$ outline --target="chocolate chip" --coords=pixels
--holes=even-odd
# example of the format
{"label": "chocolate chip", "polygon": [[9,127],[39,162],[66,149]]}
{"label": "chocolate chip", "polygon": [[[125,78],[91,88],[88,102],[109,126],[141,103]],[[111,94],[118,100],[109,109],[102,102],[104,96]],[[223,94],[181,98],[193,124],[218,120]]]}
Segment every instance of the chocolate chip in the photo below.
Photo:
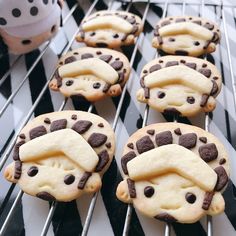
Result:
{"label": "chocolate chip", "polygon": [[204,62],[202,65],[202,68],[206,68],[207,66],[206,62],[205,64]]}
{"label": "chocolate chip", "polygon": [[105,48],[109,46],[105,43],[96,43],[96,46],[101,48],[105,47]]}
{"label": "chocolate chip", "polygon": [[201,25],[201,21],[200,20],[196,20],[191,22],[199,25]]}
{"label": "chocolate chip", "polygon": [[28,45],[32,43],[31,40],[27,39],[24,40],[23,39],[21,43],[24,45]]}
{"label": "chocolate chip", "polygon": [[170,61],[166,63],[165,67],[168,67],[177,65],[180,63],[177,61]]}
{"label": "chocolate chip", "polygon": [[207,22],[207,23],[203,25],[204,27],[210,30],[213,30],[214,29],[214,25]]}
{"label": "chocolate chip", "polygon": [[188,56],[188,52],[184,50],[176,50],[175,53],[177,55]]}
{"label": "chocolate chip", "polygon": [[187,102],[190,104],[194,104],[195,102],[195,98],[191,96],[188,96],[187,98]]}
{"label": "chocolate chip", "polygon": [[147,130],[147,133],[150,135],[154,135],[155,134],[155,130],[153,129],[149,129],[151,130]]}
{"label": "chocolate chip", "polygon": [[36,7],[32,7],[31,6],[30,13],[32,16],[36,16],[38,13],[38,8]]}
{"label": "chocolate chip", "polygon": [[199,140],[204,143],[207,143],[207,138],[205,137],[199,137]]}
{"label": "chocolate chip", "polygon": [[91,35],[89,36],[92,36],[97,35],[95,34],[97,33],[93,32],[89,34]]}
{"label": "chocolate chip", "polygon": [[194,44],[195,46],[199,46],[200,44],[200,42],[199,41],[195,41]]}
{"label": "chocolate chip", "polygon": [[16,8],[15,7],[12,11],[12,15],[17,18],[21,16],[21,12],[20,9]]}
{"label": "chocolate chip", "polygon": [[210,94],[212,95],[215,95],[218,91],[218,87],[217,83],[213,80],[212,81],[213,84],[212,89]]}
{"label": "chocolate chip", "polygon": [[59,74],[59,69],[57,68],[54,74],[55,77],[57,81],[57,86],[59,89],[62,85],[62,79],[60,75]]}
{"label": "chocolate chip", "polygon": [[71,117],[72,120],[77,120],[77,115],[75,114],[74,113]]}
{"label": "chocolate chip", "polygon": [[103,55],[98,58],[106,62],[107,63],[109,63],[112,58],[112,55]]}
{"label": "chocolate chip", "polygon": [[176,23],[181,22],[185,22],[187,20],[184,18],[177,18],[175,21]]}
{"label": "chocolate chip", "polygon": [[219,161],[219,164],[222,165],[226,163],[226,159],[225,158],[221,158]]}
{"label": "chocolate chip", "polygon": [[101,55],[103,53],[101,51],[97,51],[96,53],[97,55]]}
{"label": "chocolate chip", "polygon": [[19,153],[19,149],[21,145],[25,144],[25,141],[21,140],[23,141],[21,141],[17,143],[16,144],[14,148],[13,157],[14,160],[20,160]]}
{"label": "chocolate chip", "polygon": [[70,86],[75,82],[73,80],[70,80],[66,81],[66,86]]}
{"label": "chocolate chip", "polygon": [[102,127],[100,128],[104,127],[104,124],[103,123],[99,123],[98,126],[98,127]]}
{"label": "chocolate chip", "polygon": [[88,142],[91,146],[92,147],[94,148],[102,146],[107,140],[107,136],[101,133],[94,133],[88,138]]}
{"label": "chocolate chip", "polygon": [[177,222],[177,221],[174,217],[167,213],[162,213],[157,215],[153,218],[160,220],[161,221],[172,223]]}
{"label": "chocolate chip", "polygon": [[209,78],[211,75],[211,70],[209,69],[199,69],[198,72],[199,72],[205,76],[205,77]]}
{"label": "chocolate chip", "polygon": [[20,179],[22,171],[22,162],[18,160],[16,161],[15,162],[14,177],[14,179]]}
{"label": "chocolate chip", "polygon": [[187,62],[185,60],[181,59],[180,62],[181,63],[185,64]]}
{"label": "chocolate chip", "polygon": [[124,173],[125,174],[127,175],[128,174],[127,163],[131,160],[136,157],[136,155],[134,151],[130,151],[121,158],[121,163],[122,169]]}
{"label": "chocolate chip", "polygon": [[196,70],[197,65],[195,64],[197,63],[186,63],[187,64],[184,64],[192,69]]}
{"label": "chocolate chip", "polygon": [[207,104],[209,97],[209,95],[205,94],[203,94],[201,99],[200,106],[203,107]]}
{"label": "chocolate chip", "polygon": [[6,25],[7,23],[8,22],[4,19],[6,18],[0,17],[0,25]]}
{"label": "chocolate chip", "polygon": [[132,30],[131,33],[131,34],[135,34],[138,30],[139,29],[137,25],[134,25]]}
{"label": "chocolate chip", "polygon": [[106,143],[105,146],[109,149],[110,149],[112,145],[111,144],[110,142]]}
{"label": "chocolate chip", "polygon": [[162,22],[161,25],[162,27],[170,24],[171,22],[168,20],[166,20]]}
{"label": "chocolate chip", "polygon": [[140,154],[144,152],[148,151],[154,148],[154,145],[152,141],[149,136],[145,136],[143,137],[136,142],[136,146],[139,154]]}
{"label": "chocolate chip", "polygon": [[85,186],[89,178],[89,177],[93,174],[89,172],[85,172],[81,178],[78,184],[77,188],[80,189],[84,189]]}
{"label": "chocolate chip", "polygon": [[67,125],[67,119],[59,119],[61,120],[56,120],[51,123],[50,130],[52,132],[63,129],[65,129]]}
{"label": "chocolate chip", "polygon": [[165,97],[167,95],[163,92],[159,91],[157,93],[157,97],[161,99]]}
{"label": "chocolate chip", "polygon": [[160,70],[162,68],[161,65],[157,64],[152,66],[151,66],[149,70],[150,74],[151,73],[155,71]]}
{"label": "chocolate chip", "polygon": [[218,34],[215,32],[214,33],[212,38],[212,42],[217,43],[218,42],[220,38]]}
{"label": "chocolate chip", "polygon": [[163,63],[163,60],[160,60],[157,62],[162,63]]}
{"label": "chocolate chip", "polygon": [[29,131],[29,136],[31,140],[33,139],[41,136],[47,134],[47,131],[45,127],[43,126],[39,126],[34,128]]}
{"label": "chocolate chip", "polygon": [[99,82],[95,82],[93,85],[94,90],[95,89],[98,89],[102,86],[101,85]]}
{"label": "chocolate chip", "polygon": [[180,113],[176,108],[167,108],[165,109],[164,109],[163,113],[166,115],[177,116],[181,115],[181,111]]}
{"label": "chocolate chip", "polygon": [[218,151],[216,145],[213,143],[208,143],[210,144],[206,144],[199,147],[198,151],[200,156],[205,162],[209,162],[214,160],[217,159],[218,155]]}
{"label": "chocolate chip", "polygon": [[216,173],[218,178],[217,181],[215,188],[216,191],[220,191],[225,187],[228,182],[228,176],[225,170],[222,166],[219,166],[214,169],[214,170]]}
{"label": "chocolate chip", "polygon": [[119,70],[123,67],[123,62],[121,61],[113,61],[115,62],[111,63],[111,65],[114,69],[118,71]]}
{"label": "chocolate chip", "polygon": [[202,206],[202,209],[207,210],[208,210],[211,204],[214,194],[214,192],[206,192],[204,198]]}
{"label": "chocolate chip", "polygon": [[143,76],[142,78],[141,76],[140,82],[140,86],[143,88],[145,88],[144,80],[145,76]]}
{"label": "chocolate chip", "polygon": [[179,145],[180,145],[186,148],[190,149],[196,146],[197,139],[197,135],[194,133],[186,133],[188,134],[181,135],[179,139]]}
{"label": "chocolate chip", "polygon": [[129,192],[130,198],[136,198],[136,194],[135,183],[134,181],[128,178],[127,181],[128,188]]}
{"label": "chocolate chip", "polygon": [[71,174],[69,174],[64,177],[64,182],[66,185],[70,185],[71,184],[75,181],[75,176]]}
{"label": "chocolate chip", "polygon": [[96,172],[99,172],[103,170],[103,169],[109,161],[109,155],[107,151],[105,150],[102,151],[98,154],[99,160],[97,165],[95,169]]}
{"label": "chocolate chip", "polygon": [[88,129],[92,126],[92,122],[85,120],[80,120],[76,122],[72,127],[73,130],[80,134],[84,134],[87,130],[90,130]]}
{"label": "chocolate chip", "polygon": [[146,70],[143,71],[144,75],[145,74],[149,72]]}
{"label": "chocolate chip", "polygon": [[27,172],[28,176],[32,177],[36,175],[37,175],[38,171],[38,167],[34,166],[31,166]]}
{"label": "chocolate chip", "polygon": [[182,135],[182,133],[180,129],[181,128],[176,128],[174,131],[175,134],[178,135]]}
{"label": "chocolate chip", "polygon": [[26,139],[25,133],[24,135],[23,133],[18,136],[22,139]]}
{"label": "chocolate chip", "polygon": [[196,200],[196,195],[192,193],[188,192],[187,194],[186,192],[185,198],[188,203],[193,204]]}
{"label": "chocolate chip", "polygon": [[71,63],[78,60],[75,58],[77,57],[71,56],[67,58],[66,58],[64,63],[67,64]]}
{"label": "chocolate chip", "polygon": [[127,21],[131,24],[137,23],[136,22],[135,18],[127,18]]}
{"label": "chocolate chip", "polygon": [[145,87],[144,90],[144,95],[145,99],[149,99],[150,97],[150,89],[147,87]]}
{"label": "chocolate chip", "polygon": [[36,194],[36,198],[37,197],[43,200],[50,201],[56,201],[56,198],[47,192],[43,191],[44,192],[40,192]]}
{"label": "chocolate chip", "polygon": [[113,38],[119,38],[119,33],[118,35],[117,33],[113,35]]}
{"label": "chocolate chip", "polygon": [[144,189],[144,195],[149,198],[152,197],[155,191],[155,189],[151,186],[146,186]]}
{"label": "chocolate chip", "polygon": [[171,37],[167,40],[170,42],[174,42],[175,40],[176,39]]}
{"label": "chocolate chip", "polygon": [[118,83],[121,84],[123,82],[125,77],[124,78],[124,74],[125,73],[121,72],[117,74],[119,75]]}
{"label": "chocolate chip", "polygon": [[220,78],[216,76],[215,77],[214,75],[213,80],[218,80]]}
{"label": "chocolate chip", "polygon": [[82,61],[84,59],[93,58],[94,57],[93,54],[89,53],[86,53],[81,56]]}
{"label": "chocolate chip", "polygon": [[111,84],[106,83],[103,88],[103,92],[105,93],[110,89],[111,85]]}
{"label": "chocolate chip", "polygon": [[155,138],[155,139],[157,146],[164,146],[162,145],[172,144],[173,140],[172,133],[169,131],[163,131],[165,132],[158,133]]}
{"label": "chocolate chip", "polygon": [[128,143],[127,146],[128,147],[131,149],[134,149],[134,147],[133,143]]}
{"label": "chocolate chip", "polygon": [[51,124],[51,120],[49,118],[45,118],[44,121],[44,123],[49,124]]}

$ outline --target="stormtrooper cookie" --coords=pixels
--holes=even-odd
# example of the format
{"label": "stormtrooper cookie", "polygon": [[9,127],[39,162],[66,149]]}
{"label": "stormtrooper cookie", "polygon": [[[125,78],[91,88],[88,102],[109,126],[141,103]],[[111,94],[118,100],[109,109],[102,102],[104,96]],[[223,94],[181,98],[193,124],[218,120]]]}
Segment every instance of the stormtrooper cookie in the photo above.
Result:
{"label": "stormtrooper cookie", "polygon": [[165,52],[169,54],[181,55],[192,56],[199,56],[207,53],[211,53],[215,51],[216,45],[220,40],[220,31],[218,26],[212,22],[207,19],[197,17],[189,16],[180,16],[174,17],[170,16],[159,21],[156,27],[154,34],[154,38],[152,42],[153,47],[160,49]]}
{"label": "stormtrooper cookie", "polygon": [[85,193],[93,193],[99,190],[102,184],[101,179],[102,176],[109,166],[112,160],[115,148],[115,142],[114,133],[108,122],[96,115],[90,113],[78,111],[61,111],[42,115],[34,119],[23,128],[16,143],[13,156],[14,162],[7,166],[4,173],[5,178],[14,183],[18,183],[20,187],[24,192],[48,201],[61,201],[65,202],[73,200]]}
{"label": "stormtrooper cookie", "polygon": [[150,217],[169,222],[192,223],[198,221],[204,214],[213,215],[223,212],[224,208],[224,200],[221,193],[227,185],[229,173],[229,160],[225,149],[218,139],[211,134],[197,127],[176,123],[161,123],[157,124],[153,124],[139,130],[130,137],[124,149],[124,154],[121,159],[122,169],[125,174],[125,178],[119,185],[117,189],[117,197],[122,201],[129,203],[133,203],[134,207],[144,214]]}
{"label": "stormtrooper cookie", "polygon": [[120,11],[99,11],[84,19],[82,23],[81,30],[76,38],[80,42],[85,42],[88,46],[99,47],[103,47],[116,48],[125,45],[130,45],[134,44],[136,37],[141,33],[143,26],[141,20],[138,16],[128,12]]}
{"label": "stormtrooper cookie", "polygon": [[205,60],[192,57],[180,56],[165,56],[154,60],[145,65],[141,73],[141,84],[142,88],[137,91],[137,100],[141,102],[146,103],[155,109],[162,113],[175,115],[176,114],[182,116],[193,116],[201,112],[209,112],[215,109],[216,103],[215,99],[221,89],[222,81],[220,73],[214,65]]}
{"label": "stormtrooper cookie", "polygon": [[71,51],[61,58],[58,64],[58,68],[53,79],[49,85],[52,90],[60,91],[65,97],[77,96],[91,102],[94,102],[102,99],[108,96],[116,96],[121,95],[122,89],[129,77],[130,69],[129,62],[125,55],[119,52],[109,49],[83,47],[85,48],[79,48]]}
{"label": "stormtrooper cookie", "polygon": [[15,54],[20,54],[29,52],[40,46],[41,44],[50,39],[55,35],[60,25],[61,19],[61,9],[63,0],[55,1],[50,1],[46,0],[42,1],[14,0],[10,0],[6,1],[2,0],[0,2],[0,34],[9,49],[9,51]]}

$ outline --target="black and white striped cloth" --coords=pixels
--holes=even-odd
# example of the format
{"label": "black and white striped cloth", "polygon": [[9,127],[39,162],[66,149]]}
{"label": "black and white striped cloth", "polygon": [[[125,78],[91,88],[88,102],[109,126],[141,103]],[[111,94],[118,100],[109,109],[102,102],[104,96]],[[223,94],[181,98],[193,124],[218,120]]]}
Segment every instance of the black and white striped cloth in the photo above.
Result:
{"label": "black and white striped cloth", "polygon": [[[127,206],[115,198],[115,193],[117,185],[122,179],[120,171],[120,160],[124,144],[131,134],[141,127],[145,106],[137,102],[135,94],[139,86],[139,75],[143,66],[155,57],[155,51],[151,45],[153,34],[153,28],[162,15],[165,1],[155,1],[159,3],[152,3],[145,23],[143,40],[139,42],[138,50],[122,108],[116,130],[117,144],[116,157],[103,179],[103,186],[98,198],[88,235],[94,236],[99,235],[107,236],[116,235],[122,235]],[[210,118],[210,131],[218,137],[227,149],[231,160],[231,180],[224,194],[226,208],[224,213],[213,218],[214,236],[220,236],[224,235],[231,236],[236,235],[236,154],[235,150],[236,144],[236,116],[232,84],[223,24],[221,18],[221,7],[213,5],[221,1],[210,0],[203,10],[204,16],[216,22],[221,26],[222,34],[222,41],[216,52],[206,58],[216,65],[223,75],[224,83],[222,90],[217,99],[217,106]],[[92,2],[84,0],[79,2],[79,6],[72,16],[52,41],[49,48],[25,82],[0,119],[0,141],[1,155],[5,151],[13,135],[19,131],[19,127],[22,122],[39,95],[46,82],[50,77],[55,69],[55,65],[62,50],[71,38]],[[48,203],[39,199],[24,194],[21,203],[17,207],[5,234],[9,236],[18,235],[23,236],[40,235],[50,207]],[[69,236],[80,235],[86,216],[89,204],[92,196],[86,196],[70,203],[59,203],[54,214],[48,235]],[[5,46],[0,41],[0,79],[11,67],[13,68],[5,82],[0,85],[0,110],[17,88],[40,53],[40,49],[22,56],[15,62],[17,56],[8,55]],[[133,211],[129,235],[141,236],[163,235],[165,224],[156,220],[147,218]],[[225,5],[223,9],[225,13],[229,38],[232,63],[236,65],[236,27],[235,23],[236,9],[230,5],[235,1],[223,1]],[[34,116],[44,113],[58,110],[64,99],[59,93],[52,92],[47,89],[34,112]],[[1,226],[19,190],[16,185],[8,202],[6,200],[10,185],[3,177],[0,171],[0,226]],[[173,224],[173,235],[182,236],[206,236],[206,217],[194,224],[185,225],[177,223]],[[119,98],[109,99],[96,103],[93,112],[98,114],[107,119],[112,124],[114,119]],[[200,16],[200,1],[186,0],[186,15]],[[177,5],[169,1],[167,15],[182,15],[182,1],[175,1]],[[148,123],[163,122],[171,121],[169,117],[164,116],[150,109]],[[178,121],[204,127],[204,114],[190,119],[182,118]],[[142,17],[146,4],[138,2],[131,5],[130,11]],[[88,104],[79,105],[76,101],[68,100],[65,109],[80,109],[84,110],[88,109]],[[68,0],[63,10],[64,18],[77,1],[75,0]],[[106,9],[109,1],[100,0],[94,10]],[[112,5],[112,9],[126,9],[127,4],[116,1]],[[132,54],[133,47],[123,48],[123,52],[130,58]],[[75,42],[71,48],[84,46]],[[234,67],[234,71],[236,75],[236,68]]]}

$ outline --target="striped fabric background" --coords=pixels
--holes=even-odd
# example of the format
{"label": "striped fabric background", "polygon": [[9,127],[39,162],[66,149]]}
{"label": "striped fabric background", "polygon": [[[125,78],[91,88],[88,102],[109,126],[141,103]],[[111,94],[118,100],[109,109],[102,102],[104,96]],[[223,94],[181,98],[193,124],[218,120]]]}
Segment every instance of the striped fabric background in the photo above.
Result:
{"label": "striped fabric background", "polygon": [[[145,37],[141,38],[132,71],[116,130],[117,144],[115,159],[103,179],[103,185],[96,205],[88,235],[94,236],[99,235],[107,236],[114,235],[122,235],[127,206],[116,199],[115,194],[117,185],[122,179],[120,171],[120,159],[125,142],[131,134],[141,127],[144,113],[145,105],[137,102],[135,96],[136,92],[139,87],[139,75],[143,66],[155,57],[155,51],[151,45],[153,34],[153,28],[162,15],[165,1],[154,1],[150,6],[143,33]],[[203,12],[204,16],[216,22],[221,26],[222,34],[221,43],[214,54],[209,55],[207,59],[216,65],[223,75],[224,83],[222,90],[217,99],[217,106],[214,112],[210,116],[210,131],[214,134],[223,142],[227,149],[231,160],[231,180],[224,194],[226,205],[225,213],[213,218],[214,236],[220,236],[224,235],[231,236],[236,235],[236,154],[235,150],[236,144],[236,116],[232,83],[223,23],[221,17],[221,10],[220,1],[207,1]],[[19,133],[19,127],[39,95],[45,84],[53,72],[59,56],[74,33],[93,1],[79,0],[79,6],[60,31],[28,77],[21,88],[0,118],[0,152],[2,157],[15,133]],[[39,199],[24,194],[21,201],[17,206],[9,225],[4,235],[11,236],[23,236],[40,235],[42,230],[50,207],[48,203]],[[7,54],[7,47],[0,41],[0,77],[4,78],[5,73],[12,67],[12,69],[4,82],[0,80],[0,110],[9,98],[18,88],[26,74],[40,53],[44,49],[45,45],[39,49],[20,57]],[[86,196],[70,203],[59,203],[53,216],[52,223],[49,229],[48,235],[69,236],[80,235],[86,216],[91,197]],[[151,236],[164,234],[164,224],[156,220],[147,218],[133,211],[129,235],[140,236],[145,235]],[[233,67],[233,73],[236,74],[236,37],[236,1],[223,1],[229,39],[231,56]],[[1,227],[7,214],[19,191],[17,186],[13,186],[5,180],[0,171],[0,225]],[[35,110],[33,116],[58,110],[64,99],[59,93],[52,92],[47,89]],[[174,223],[172,235],[183,236],[206,236],[206,217],[199,222],[188,225]],[[119,98],[109,99],[96,103],[93,112],[107,119],[112,125],[119,100]],[[200,1],[186,0],[185,14],[197,16],[201,13]],[[169,0],[167,15],[182,15],[182,1],[173,1]],[[150,109],[148,123],[171,121],[171,117],[164,116]],[[74,109],[87,110],[90,104],[78,104],[76,100],[68,100],[65,110]],[[182,118],[178,121],[204,127],[204,115],[188,119]],[[134,2],[129,10],[142,17],[146,3]],[[75,4],[77,0],[67,0],[63,12],[64,18]],[[111,5],[112,9],[126,10],[127,4],[116,1]],[[94,10],[107,9],[109,1],[99,0]],[[121,49],[130,58],[134,47]],[[84,45],[74,42],[72,48],[80,47]],[[13,158],[10,156],[8,162]]]}

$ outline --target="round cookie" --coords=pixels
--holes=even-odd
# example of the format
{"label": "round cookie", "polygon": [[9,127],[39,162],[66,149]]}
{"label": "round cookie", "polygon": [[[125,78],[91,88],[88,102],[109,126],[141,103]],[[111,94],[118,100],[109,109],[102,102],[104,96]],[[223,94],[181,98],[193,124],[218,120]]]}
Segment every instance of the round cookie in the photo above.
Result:
{"label": "round cookie", "polygon": [[52,90],[59,91],[66,97],[77,96],[91,102],[94,102],[103,99],[108,96],[116,96],[121,95],[122,89],[129,77],[130,69],[129,61],[125,55],[119,52],[110,49],[98,48],[85,47],[83,48],[79,48],[69,52],[59,60],[54,78],[52,80],[49,85]]}
{"label": "round cookie", "polygon": [[81,30],[76,38],[80,42],[85,42],[88,46],[97,47],[102,47],[115,48],[126,45],[130,45],[134,44],[136,37],[142,32],[143,26],[140,17],[131,13],[122,11],[108,11],[99,11],[91,15],[84,19],[82,23]]}
{"label": "round cookie", "polygon": [[122,202],[133,203],[134,207],[149,217],[153,217],[160,220],[171,222],[192,223],[197,221],[204,215],[215,215],[223,212],[225,203],[221,193],[227,185],[229,173],[229,162],[226,150],[216,137],[200,128],[184,124],[176,123],[161,123],[150,125],[135,132],[129,139],[124,148],[123,156],[121,159],[122,168],[125,175],[124,179],[119,185],[117,189],[117,196]]}
{"label": "round cookie", "polygon": [[113,158],[115,147],[115,138],[114,133],[109,123],[99,116],[90,113],[79,111],[64,111],[45,114],[37,117],[28,123],[21,131],[15,146],[13,156],[14,162],[7,166],[4,173],[5,178],[14,183],[18,183],[21,189],[32,196],[36,196],[44,200],[50,201],[54,200],[66,202],[76,199],[84,193],[93,193],[99,190],[102,184],[101,177],[108,168]]}
{"label": "round cookie", "polygon": [[221,37],[219,27],[215,24],[207,19],[191,16],[172,16],[160,20],[156,26],[152,43],[153,47],[160,49],[166,53],[175,55],[196,56],[196,57],[207,53],[211,53],[215,51],[216,46],[219,42]]}
{"label": "round cookie", "polygon": [[216,105],[216,101],[215,99],[221,90],[222,82],[221,74],[213,64],[205,60],[193,57],[179,56],[165,56],[153,60],[145,65],[141,73],[141,81],[140,81],[142,88],[137,91],[137,100],[141,102],[146,103],[160,112],[167,114],[179,115],[188,117],[196,115],[201,112],[208,112],[213,111]]}
{"label": "round cookie", "polygon": [[46,1],[10,0],[6,1],[2,0],[0,2],[0,34],[9,49],[9,51],[15,54],[20,54],[29,52],[40,46],[41,44],[50,39],[55,35],[60,25],[61,19],[61,9],[63,1]]}

